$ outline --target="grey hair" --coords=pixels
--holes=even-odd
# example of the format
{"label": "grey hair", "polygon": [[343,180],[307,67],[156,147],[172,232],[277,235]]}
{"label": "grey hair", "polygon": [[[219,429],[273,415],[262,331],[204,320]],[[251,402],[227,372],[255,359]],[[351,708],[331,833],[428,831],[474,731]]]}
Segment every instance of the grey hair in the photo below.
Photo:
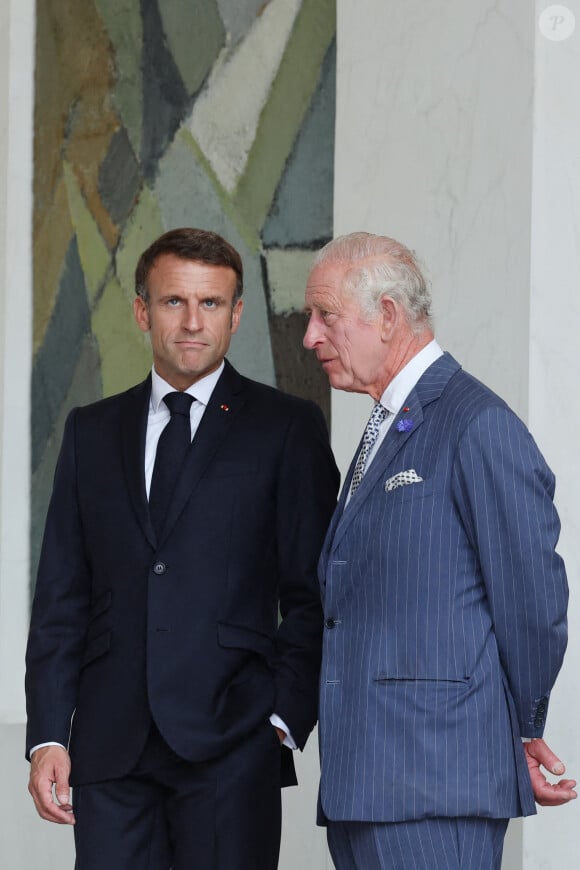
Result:
{"label": "grey hair", "polygon": [[361,311],[366,318],[374,319],[379,312],[381,299],[386,295],[402,305],[410,327],[416,334],[431,326],[431,294],[416,257],[407,247],[391,238],[363,232],[356,232],[338,237],[323,247],[314,258],[313,267],[326,263],[344,263],[348,266],[343,287],[346,292],[358,299]]}

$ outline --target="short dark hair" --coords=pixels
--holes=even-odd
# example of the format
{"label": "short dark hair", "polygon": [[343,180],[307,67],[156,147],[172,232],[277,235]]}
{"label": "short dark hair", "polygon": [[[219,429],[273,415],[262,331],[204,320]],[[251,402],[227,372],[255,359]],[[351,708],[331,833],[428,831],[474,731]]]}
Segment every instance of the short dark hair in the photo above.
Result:
{"label": "short dark hair", "polygon": [[194,228],[184,227],[170,230],[159,237],[141,254],[135,272],[135,293],[145,301],[148,300],[148,281],[149,275],[157,259],[164,254],[170,254],[183,259],[231,268],[236,276],[236,284],[234,294],[234,304],[243,294],[243,266],[241,258],[236,249],[216,232]]}

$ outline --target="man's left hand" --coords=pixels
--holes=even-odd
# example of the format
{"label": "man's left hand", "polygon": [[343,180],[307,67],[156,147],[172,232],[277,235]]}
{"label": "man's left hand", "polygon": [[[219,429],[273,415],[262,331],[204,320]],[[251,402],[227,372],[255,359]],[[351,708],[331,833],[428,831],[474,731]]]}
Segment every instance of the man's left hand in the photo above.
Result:
{"label": "man's left hand", "polygon": [[561,779],[556,784],[551,784],[540,769],[540,765],[556,776],[560,776],[565,773],[565,766],[562,762],[552,751],[542,738],[523,743],[533,791],[536,802],[542,806],[561,806],[576,798],[577,794],[575,790],[576,781],[571,779]]}

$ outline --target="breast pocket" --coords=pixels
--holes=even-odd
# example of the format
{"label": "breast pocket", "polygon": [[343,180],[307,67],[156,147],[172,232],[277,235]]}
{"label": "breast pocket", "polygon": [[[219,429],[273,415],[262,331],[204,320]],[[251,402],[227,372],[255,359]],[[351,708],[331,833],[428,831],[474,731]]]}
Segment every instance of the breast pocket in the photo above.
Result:
{"label": "breast pocket", "polygon": [[[415,501],[419,501],[432,496],[434,491],[434,483],[433,479],[428,479],[421,482],[408,483],[401,485],[394,489],[384,492],[384,496],[388,504],[400,504],[404,502]],[[386,487],[386,480],[384,485]]]}

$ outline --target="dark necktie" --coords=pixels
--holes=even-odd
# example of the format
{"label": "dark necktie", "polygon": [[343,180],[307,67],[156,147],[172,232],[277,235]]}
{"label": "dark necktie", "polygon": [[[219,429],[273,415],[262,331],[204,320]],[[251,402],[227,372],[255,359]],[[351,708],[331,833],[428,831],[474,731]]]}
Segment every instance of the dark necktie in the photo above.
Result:
{"label": "dark necktie", "polygon": [[182,465],[191,442],[190,408],[194,399],[190,394],[183,392],[173,392],[165,395],[164,400],[171,413],[171,418],[161,434],[158,443],[150,488],[149,505],[151,519],[158,538],[162,531],[166,516]]}

